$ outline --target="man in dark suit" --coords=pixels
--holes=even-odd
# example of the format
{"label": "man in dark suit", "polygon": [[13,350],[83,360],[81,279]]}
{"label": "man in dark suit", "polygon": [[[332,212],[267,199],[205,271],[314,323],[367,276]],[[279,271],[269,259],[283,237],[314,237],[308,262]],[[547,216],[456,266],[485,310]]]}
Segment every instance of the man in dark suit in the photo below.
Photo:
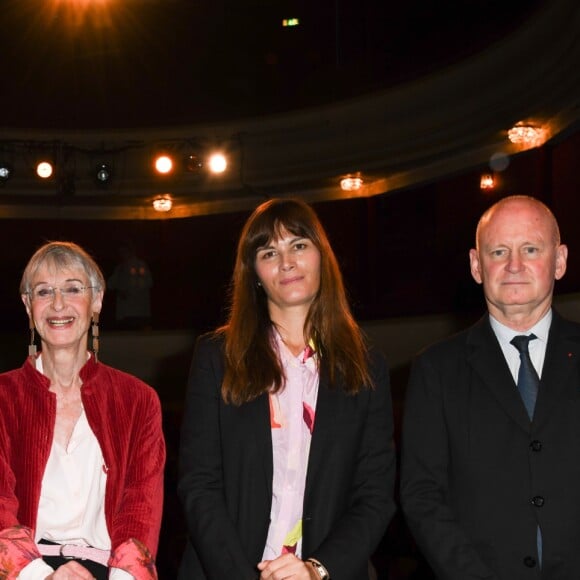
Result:
{"label": "man in dark suit", "polygon": [[[553,283],[566,273],[567,247],[561,244],[557,222],[548,208],[536,199],[514,195],[500,201],[484,213],[477,227],[476,248],[470,251],[471,274],[482,285],[489,313],[471,328],[425,350],[413,363],[406,404],[403,435],[401,496],[402,504],[410,529],[438,578],[446,580],[515,580],[524,579],[575,580],[580,576],[580,325],[564,320],[552,308]],[[529,344],[529,357],[517,341]]]}

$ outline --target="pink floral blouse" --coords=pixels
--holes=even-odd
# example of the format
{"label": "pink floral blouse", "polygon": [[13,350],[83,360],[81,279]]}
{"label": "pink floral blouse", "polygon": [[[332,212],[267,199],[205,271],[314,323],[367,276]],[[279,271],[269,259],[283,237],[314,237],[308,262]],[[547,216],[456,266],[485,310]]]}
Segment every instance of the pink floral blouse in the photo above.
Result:
{"label": "pink floral blouse", "polygon": [[263,559],[270,560],[289,552],[301,557],[302,535],[302,514],[306,476],[311,439],[314,426],[319,380],[316,354],[312,345],[308,345],[298,356],[294,356],[276,332],[275,341],[286,378],[285,387],[278,392],[270,395],[270,418],[272,433],[273,455],[273,472],[271,520],[264,552]]}

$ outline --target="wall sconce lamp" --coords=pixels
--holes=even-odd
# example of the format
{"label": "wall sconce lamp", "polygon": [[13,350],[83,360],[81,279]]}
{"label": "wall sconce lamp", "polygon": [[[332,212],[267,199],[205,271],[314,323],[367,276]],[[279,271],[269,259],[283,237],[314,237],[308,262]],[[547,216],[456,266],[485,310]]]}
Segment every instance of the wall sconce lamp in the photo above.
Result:
{"label": "wall sconce lamp", "polygon": [[495,179],[494,174],[488,173],[486,174],[482,174],[480,178],[480,189],[483,191],[487,191],[495,189]]}
{"label": "wall sconce lamp", "polygon": [[168,194],[164,194],[157,197],[153,200],[153,207],[155,211],[160,212],[169,212],[172,208],[173,202],[171,196]]}
{"label": "wall sconce lamp", "polygon": [[340,186],[343,191],[356,191],[362,188],[364,182],[360,174],[352,176],[347,176],[341,179]]}
{"label": "wall sconce lamp", "polygon": [[539,146],[543,144],[545,140],[545,130],[541,127],[528,123],[520,122],[515,124],[512,128],[508,130],[508,138],[513,143],[528,148]]}

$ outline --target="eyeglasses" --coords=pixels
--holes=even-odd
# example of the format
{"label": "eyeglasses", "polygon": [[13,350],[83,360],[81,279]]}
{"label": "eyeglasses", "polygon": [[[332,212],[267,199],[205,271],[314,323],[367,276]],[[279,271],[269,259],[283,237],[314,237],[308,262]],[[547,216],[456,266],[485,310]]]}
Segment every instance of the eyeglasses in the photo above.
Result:
{"label": "eyeglasses", "polygon": [[43,301],[50,301],[54,300],[57,290],[63,299],[76,299],[84,295],[85,291],[90,289],[94,289],[94,286],[84,286],[80,284],[71,283],[59,288],[47,285],[39,285],[28,292],[29,296],[34,300]]}

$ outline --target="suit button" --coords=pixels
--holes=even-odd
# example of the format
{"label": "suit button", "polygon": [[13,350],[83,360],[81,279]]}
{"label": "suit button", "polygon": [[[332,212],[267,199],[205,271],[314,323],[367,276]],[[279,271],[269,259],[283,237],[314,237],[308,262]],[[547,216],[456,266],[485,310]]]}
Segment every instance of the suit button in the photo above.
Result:
{"label": "suit button", "polygon": [[544,505],[545,501],[543,497],[541,496],[534,496],[531,501],[532,504],[537,507],[541,507]]}
{"label": "suit button", "polygon": [[524,558],[523,562],[526,567],[531,568],[535,567],[536,565],[536,560],[532,557],[528,556]]}
{"label": "suit button", "polygon": [[536,440],[535,440],[530,443],[530,447],[532,451],[537,452],[541,451],[542,449],[542,444],[540,441]]}

